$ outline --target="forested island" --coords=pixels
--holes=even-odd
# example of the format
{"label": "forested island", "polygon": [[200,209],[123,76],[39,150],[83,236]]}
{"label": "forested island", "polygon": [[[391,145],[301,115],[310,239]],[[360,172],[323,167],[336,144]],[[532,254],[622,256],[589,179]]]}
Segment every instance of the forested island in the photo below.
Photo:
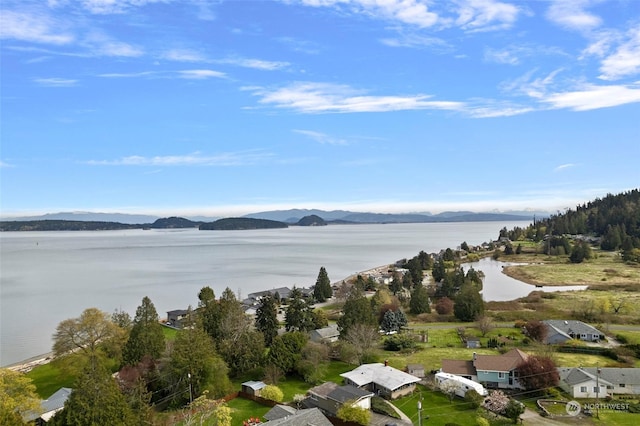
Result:
{"label": "forested island", "polygon": [[220,219],[214,222],[201,224],[199,227],[200,230],[239,230],[262,229],[269,229],[288,228],[287,224],[282,222],[264,219],[240,218],[227,218],[223,219]]}

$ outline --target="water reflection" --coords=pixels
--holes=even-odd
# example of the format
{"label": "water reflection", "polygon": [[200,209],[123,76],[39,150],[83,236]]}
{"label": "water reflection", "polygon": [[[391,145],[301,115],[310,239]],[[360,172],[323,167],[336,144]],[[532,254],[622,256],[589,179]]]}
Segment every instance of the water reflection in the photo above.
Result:
{"label": "water reflection", "polygon": [[483,289],[482,293],[484,301],[507,301],[526,296],[533,291],[555,292],[562,291],[570,291],[585,290],[588,286],[584,285],[560,286],[548,286],[538,287],[512,278],[502,272],[503,267],[518,265],[522,265],[522,263],[505,262],[493,260],[489,257],[476,262],[471,262],[463,264],[465,272],[471,267],[484,273]]}

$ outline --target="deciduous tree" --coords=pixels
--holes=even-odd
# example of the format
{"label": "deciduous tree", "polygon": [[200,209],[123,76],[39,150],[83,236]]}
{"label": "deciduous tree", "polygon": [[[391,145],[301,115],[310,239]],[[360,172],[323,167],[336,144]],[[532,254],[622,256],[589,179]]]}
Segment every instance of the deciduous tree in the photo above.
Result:
{"label": "deciduous tree", "polygon": [[355,324],[359,324],[375,326],[377,325],[377,321],[373,312],[370,302],[355,286],[351,291],[343,307],[343,314],[337,321],[338,328],[342,337],[346,336],[350,328]]}
{"label": "deciduous tree", "polygon": [[5,425],[17,425],[26,424],[23,419],[23,415],[30,413],[38,414],[40,410],[40,399],[36,393],[36,388],[31,379],[26,376],[22,373],[13,371],[5,368],[0,368],[0,424]]}
{"label": "deciduous tree", "polygon": [[53,337],[54,341],[53,349],[55,356],[60,356],[76,350],[91,357],[96,357],[98,354],[98,348],[99,344],[117,336],[119,332],[119,327],[112,322],[109,314],[96,308],[88,308],[77,318],[68,319],[60,322]]}
{"label": "deciduous tree", "polygon": [[523,387],[528,391],[543,390],[556,386],[559,381],[559,374],[555,364],[551,358],[545,356],[533,355],[529,355],[525,361],[516,368],[518,376],[518,380]]}

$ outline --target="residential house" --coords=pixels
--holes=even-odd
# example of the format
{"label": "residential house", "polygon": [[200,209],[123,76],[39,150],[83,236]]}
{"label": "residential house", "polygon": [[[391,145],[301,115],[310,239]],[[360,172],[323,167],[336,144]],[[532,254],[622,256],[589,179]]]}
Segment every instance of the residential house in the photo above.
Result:
{"label": "residential house", "polygon": [[33,422],[38,426],[46,424],[56,413],[64,408],[64,405],[71,393],[72,389],[63,387],[59,389],[47,399],[41,401],[40,405],[40,410],[37,412],[31,412],[24,416],[25,422]]}
{"label": "residential house", "polygon": [[254,396],[260,396],[260,394],[261,390],[267,385],[263,382],[261,381],[248,381],[241,384],[241,388],[244,393]]}
{"label": "residential house", "polygon": [[478,382],[490,388],[511,389],[519,389],[523,388],[517,380],[517,374],[516,370],[529,356],[525,353],[515,348],[502,355],[480,355],[474,354],[473,361],[473,365],[476,370],[476,374]]}
{"label": "residential house", "polygon": [[371,399],[374,395],[373,392],[350,385],[339,386],[338,384],[331,382],[326,382],[308,390],[309,398],[305,401],[305,405],[319,408],[325,413],[331,416],[335,416],[340,408],[346,403],[368,410],[371,410]]}
{"label": "residential house", "polygon": [[443,372],[463,377],[470,380],[478,382],[476,370],[471,360],[462,360],[442,359],[442,367],[440,371]]}
{"label": "residential house", "polygon": [[547,329],[544,343],[549,344],[560,344],[570,340],[575,339],[590,342],[596,342],[604,339],[605,335],[594,327],[581,321],[573,320],[546,320],[542,322],[546,325]]}
{"label": "residential house", "polygon": [[318,408],[313,408],[309,409],[305,409],[296,411],[295,414],[285,417],[261,423],[262,426],[266,425],[269,426],[298,426],[302,425],[325,426],[333,426],[331,422],[327,418]]}
{"label": "residential house", "polygon": [[559,386],[574,398],[593,398],[597,396],[603,397],[609,395],[640,395],[640,369],[636,368],[610,368],[562,367],[557,369],[560,375],[560,381]]}
{"label": "residential house", "polygon": [[457,375],[478,382],[490,388],[511,389],[518,389],[522,388],[517,379],[516,368],[527,359],[528,355],[518,349],[513,349],[506,353],[501,355],[479,355],[474,352],[472,361],[442,359],[441,371],[447,373]]}
{"label": "residential house", "polygon": [[288,417],[296,413],[298,411],[294,408],[286,405],[277,404],[263,416],[267,421],[276,420]]}
{"label": "residential house", "polygon": [[409,394],[415,389],[416,383],[420,381],[420,378],[389,366],[385,360],[384,364],[380,363],[364,364],[349,372],[341,374],[347,384],[368,390],[384,398],[393,399]]}
{"label": "residential house", "polygon": [[182,322],[186,319],[189,312],[188,310],[184,310],[173,310],[167,312],[167,325],[177,328],[182,328]]}
{"label": "residential house", "polygon": [[318,343],[328,343],[335,342],[339,339],[340,333],[337,324],[333,324],[323,328],[313,330],[309,333],[311,341]]}
{"label": "residential house", "polygon": [[281,287],[269,290],[252,293],[248,294],[247,298],[243,300],[243,304],[248,305],[254,305],[258,304],[263,297],[270,295],[276,297],[280,299],[287,299],[291,293],[291,289],[287,287]]}

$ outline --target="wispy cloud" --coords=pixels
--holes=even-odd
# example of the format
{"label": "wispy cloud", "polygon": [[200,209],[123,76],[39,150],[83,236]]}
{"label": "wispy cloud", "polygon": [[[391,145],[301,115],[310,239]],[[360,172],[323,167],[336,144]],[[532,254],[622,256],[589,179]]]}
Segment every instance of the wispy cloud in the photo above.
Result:
{"label": "wispy cloud", "polygon": [[0,14],[0,38],[5,39],[11,39],[46,44],[63,45],[73,42],[75,38],[74,35],[67,31],[63,22],[57,20],[45,13],[38,10],[32,10],[28,12],[7,10],[3,10]]}
{"label": "wispy cloud", "polygon": [[346,85],[342,85],[326,83],[298,82],[285,87],[275,89],[253,88],[254,95],[261,97],[259,103],[266,105],[273,105],[278,108],[291,109],[303,113],[339,113],[376,112],[427,109],[448,110],[456,111],[463,109],[464,105],[458,102],[444,101],[430,101],[428,95],[393,96],[375,96],[365,95],[362,91],[356,90]]}
{"label": "wispy cloud", "polygon": [[602,62],[600,70],[603,73],[598,77],[604,80],[616,80],[620,78],[640,73],[640,23],[626,33],[626,40],[610,55],[605,58]]}
{"label": "wispy cloud", "polygon": [[421,48],[437,48],[437,50],[447,51],[451,50],[450,44],[440,38],[411,33],[410,34],[402,33],[395,37],[390,37],[381,39],[380,42],[385,45],[392,47]]}
{"label": "wispy cloud", "polygon": [[556,172],[560,172],[562,171],[576,166],[576,164],[570,163],[566,163],[568,164],[563,164],[556,167],[553,171]]}
{"label": "wispy cloud", "polygon": [[227,58],[225,59],[216,60],[213,62],[218,63],[229,64],[242,67],[263,70],[269,70],[267,71],[282,69],[287,67],[290,65],[288,62],[274,61],[270,61],[257,59],[243,58]]}
{"label": "wispy cloud", "polygon": [[388,0],[384,1],[356,0],[348,2],[341,0],[299,0],[299,3],[309,6],[316,7],[343,7],[353,13],[369,16],[375,18],[398,22],[425,28],[430,27],[437,23],[438,19],[438,15],[430,11],[427,3],[420,0]]}
{"label": "wispy cloud", "polygon": [[250,151],[228,152],[210,156],[203,155],[198,152],[186,155],[160,156],[147,157],[143,156],[129,156],[114,160],[92,160],[85,162],[90,165],[107,166],[150,166],[154,167],[163,166],[244,166],[253,165],[267,161],[273,158],[273,154],[260,150],[252,150]]}
{"label": "wispy cloud", "polygon": [[205,62],[209,60],[201,53],[191,49],[171,49],[161,53],[160,58],[168,60],[182,62]]}
{"label": "wispy cloud", "polygon": [[458,17],[455,24],[467,31],[490,31],[510,28],[516,21],[521,11],[518,7],[512,4],[493,0],[458,0]]}
{"label": "wispy cloud", "polygon": [[197,79],[220,78],[224,78],[225,74],[221,72],[212,70],[202,69],[196,69],[194,70],[188,70],[178,71],[178,75],[182,78],[189,79]]}
{"label": "wispy cloud", "polygon": [[546,95],[541,101],[545,103],[550,104],[552,108],[565,108],[577,111],[584,111],[617,106],[640,102],[640,87],[636,86],[614,85],[603,86],[587,85],[580,90],[562,92]]}
{"label": "wispy cloud", "polygon": [[586,31],[591,30],[601,25],[602,21],[600,17],[584,10],[595,2],[592,0],[574,0],[570,1],[564,0],[554,0],[547,11],[546,15],[549,20],[561,26],[571,29],[581,31]]}
{"label": "wispy cloud", "polygon": [[310,130],[306,130],[294,129],[293,132],[304,135],[317,142],[321,144],[338,145],[347,145],[348,143],[346,140],[332,137],[324,133],[319,132]]}
{"label": "wispy cloud", "polygon": [[33,81],[42,86],[53,87],[71,87],[77,85],[78,81],[74,79],[56,78],[37,78]]}
{"label": "wispy cloud", "polygon": [[11,168],[15,167],[15,166],[2,160],[0,160],[0,168]]}
{"label": "wispy cloud", "polygon": [[129,9],[135,7],[140,7],[154,3],[166,3],[172,0],[81,0],[80,2],[83,7],[93,14],[117,14],[126,12]]}

